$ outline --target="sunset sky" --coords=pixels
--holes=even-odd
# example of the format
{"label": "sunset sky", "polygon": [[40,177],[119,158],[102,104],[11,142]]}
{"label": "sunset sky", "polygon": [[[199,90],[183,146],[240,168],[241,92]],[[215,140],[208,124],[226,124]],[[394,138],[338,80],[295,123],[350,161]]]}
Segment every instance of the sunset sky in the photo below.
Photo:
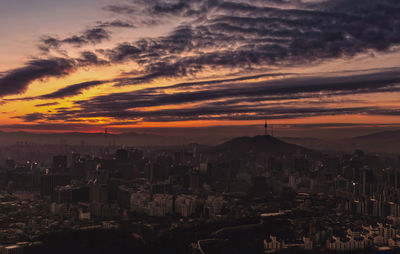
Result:
{"label": "sunset sky", "polygon": [[68,131],[93,132],[108,128],[116,133],[139,128],[244,125],[262,125],[265,119],[276,125],[349,126],[400,126],[400,1],[396,0],[142,0],[110,1],[106,0],[0,0],[0,130],[7,131],[63,132]]}

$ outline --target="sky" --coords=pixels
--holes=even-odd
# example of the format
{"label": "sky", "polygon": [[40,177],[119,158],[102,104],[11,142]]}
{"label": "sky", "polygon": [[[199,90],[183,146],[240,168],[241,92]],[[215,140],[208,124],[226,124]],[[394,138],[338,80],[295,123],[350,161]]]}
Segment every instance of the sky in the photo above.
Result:
{"label": "sky", "polygon": [[400,2],[396,0],[163,0],[73,0],[65,1],[43,0],[0,0],[0,131],[62,132],[97,132],[106,128],[117,133],[138,129],[211,127],[216,126],[262,126],[265,119],[277,126],[294,128],[308,126],[323,128],[397,127],[400,123]]}

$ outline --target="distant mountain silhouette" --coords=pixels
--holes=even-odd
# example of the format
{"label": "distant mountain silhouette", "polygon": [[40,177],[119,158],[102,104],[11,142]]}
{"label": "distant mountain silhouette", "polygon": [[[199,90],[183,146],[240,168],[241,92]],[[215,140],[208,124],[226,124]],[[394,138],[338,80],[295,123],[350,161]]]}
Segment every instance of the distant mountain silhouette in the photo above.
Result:
{"label": "distant mountain silhouette", "polygon": [[269,135],[261,135],[253,137],[243,137],[235,138],[220,145],[213,147],[209,148],[209,153],[220,154],[224,154],[230,157],[239,157],[248,154],[263,154],[276,155],[292,155],[298,153],[306,154],[311,155],[317,155],[318,152],[293,144],[288,143],[276,138]]}
{"label": "distant mountain silhouette", "polygon": [[332,146],[328,145],[328,141],[321,139],[317,138],[305,137],[280,137],[281,140],[286,142],[289,143],[298,145],[307,148],[314,150],[321,151],[328,151],[332,148],[330,147]]}
{"label": "distant mountain silhouette", "polygon": [[338,139],[337,140],[333,139],[329,140],[310,138],[294,138],[286,137],[282,139],[288,142],[312,149],[320,151],[337,151],[352,152],[358,149],[364,150],[365,152],[372,153],[392,153],[396,154],[400,153],[400,130],[393,130],[391,131],[386,131],[378,132],[366,135],[358,136],[350,138]]}
{"label": "distant mountain silhouette", "polygon": [[128,133],[115,134],[93,133],[70,132],[64,133],[41,133],[19,132],[0,132],[0,145],[13,145],[17,142],[32,144],[43,144],[66,145],[87,145],[106,146],[111,144],[120,145],[146,146],[151,145],[156,145],[171,142],[167,137],[157,136],[159,135],[136,133],[132,132]]}
{"label": "distant mountain silhouette", "polygon": [[390,131],[386,131],[378,132],[366,135],[360,136],[353,138],[353,140],[377,140],[388,139],[393,140],[400,141],[400,130],[394,130]]}
{"label": "distant mountain silhouette", "polygon": [[400,130],[395,130],[391,131],[384,131],[356,137],[348,140],[352,148],[355,148],[364,150],[367,152],[371,152],[394,153],[400,153]]}
{"label": "distant mountain silhouette", "polygon": [[192,143],[213,144],[219,144],[222,140],[226,140],[228,138],[221,138],[220,136],[212,135],[192,136],[188,137],[180,133],[169,135],[158,135],[150,133],[141,133],[131,132],[116,134],[118,133],[108,133],[107,135],[101,132],[93,133],[78,132],[56,133],[35,133],[18,131],[20,132],[4,132],[0,131],[0,146],[14,145],[18,143],[41,145],[45,144],[56,145],[74,145],[105,146],[111,145],[122,146],[156,147],[175,146],[179,146]]}

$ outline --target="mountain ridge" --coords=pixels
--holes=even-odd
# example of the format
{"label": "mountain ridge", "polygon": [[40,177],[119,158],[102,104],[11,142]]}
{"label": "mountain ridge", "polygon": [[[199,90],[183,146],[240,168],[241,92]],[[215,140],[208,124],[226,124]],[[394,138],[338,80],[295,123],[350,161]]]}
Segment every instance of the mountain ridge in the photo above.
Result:
{"label": "mountain ridge", "polygon": [[210,148],[209,152],[216,154],[225,154],[229,157],[236,157],[243,156],[249,153],[262,154],[266,154],[278,156],[279,155],[292,155],[298,153],[313,155],[319,154],[319,152],[294,144],[286,142],[280,139],[273,137],[269,135],[259,135],[252,137],[242,137],[234,138],[226,142],[216,146]]}

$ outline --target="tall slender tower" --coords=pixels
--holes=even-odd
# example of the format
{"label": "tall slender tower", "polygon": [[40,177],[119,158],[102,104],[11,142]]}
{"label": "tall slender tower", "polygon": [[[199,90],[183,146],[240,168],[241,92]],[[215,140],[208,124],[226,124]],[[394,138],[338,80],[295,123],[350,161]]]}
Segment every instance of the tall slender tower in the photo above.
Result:
{"label": "tall slender tower", "polygon": [[268,127],[267,120],[265,120],[265,126],[264,124],[265,132],[265,136],[267,136],[267,129]]}

